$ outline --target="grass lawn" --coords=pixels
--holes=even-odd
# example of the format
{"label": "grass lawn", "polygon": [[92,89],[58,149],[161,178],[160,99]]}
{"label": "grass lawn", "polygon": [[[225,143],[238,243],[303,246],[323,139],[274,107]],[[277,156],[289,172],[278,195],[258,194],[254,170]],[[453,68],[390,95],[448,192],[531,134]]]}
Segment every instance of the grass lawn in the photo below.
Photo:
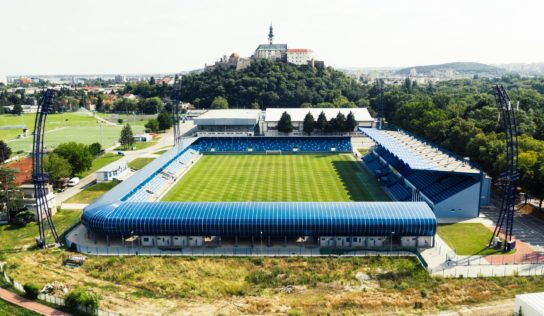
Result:
{"label": "grass lawn", "polygon": [[146,142],[136,142],[132,145],[132,149],[127,149],[127,147],[123,146],[119,146],[114,149],[117,150],[121,151],[132,150],[139,150],[143,149],[156,145],[158,142],[159,136],[152,141]]}
{"label": "grass lawn", "polygon": [[[20,249],[26,246],[35,246],[35,238],[39,235],[37,223],[31,223],[23,227],[14,227],[10,225],[6,225],[0,226],[0,253],[7,250],[13,250]],[[59,235],[65,230],[80,220],[81,211],[73,210],[61,210],[56,213],[53,218],[57,231]],[[51,241],[51,236],[49,232],[47,235],[49,241]]]}
{"label": "grass lawn", "polygon": [[[478,223],[457,223],[455,224],[439,225],[437,231],[439,236],[459,255],[480,255],[503,254],[500,250],[490,249],[487,246],[492,235],[492,232],[482,224]],[[507,253],[509,254],[515,252],[514,251]]]}
{"label": "grass lawn", "polygon": [[74,203],[89,204],[111,189],[117,185],[117,181],[106,182],[98,183],[86,188],[77,194],[73,196],[69,199],[64,202],[67,203]]}
{"label": "grass lawn", "polygon": [[102,155],[93,160],[92,166],[89,170],[85,171],[80,174],[78,174],[78,177],[83,178],[93,173],[99,169],[113,162],[122,158],[124,156],[114,154],[112,153],[108,153],[103,155]]}
{"label": "grass lawn", "polygon": [[374,178],[355,161],[351,154],[311,154],[309,155],[205,155],[200,160],[166,195],[163,200],[168,201],[375,201],[388,201],[389,199]]}
{"label": "grass lawn", "polygon": [[36,316],[41,315],[34,312],[27,310],[23,308],[4,301],[0,299],[0,315],[21,316]]}
{"label": "grass lawn", "polygon": [[128,166],[133,169],[138,170],[142,169],[144,167],[152,161],[156,159],[154,158],[137,158],[132,161],[128,163]]}
{"label": "grass lawn", "polygon": [[[66,113],[64,114],[49,114],[46,122],[45,145],[46,149],[53,149],[61,143],[72,141],[88,144],[96,142],[100,142],[104,148],[110,147],[118,141],[122,126],[112,126],[104,123],[99,125],[97,118],[83,114],[73,113]],[[0,130],[0,140],[8,140],[8,144],[13,152],[22,151],[30,151],[32,148],[32,138],[31,133],[34,126],[35,114],[25,114],[21,116],[9,115],[0,115],[0,126],[17,125],[26,125],[29,130],[28,137],[21,139],[15,139],[18,134],[21,134],[21,129]],[[143,132],[145,128],[141,125],[136,125],[132,127],[134,134]]]}
{"label": "grass lawn", "polygon": [[152,153],[156,155],[161,155],[168,151],[170,149],[165,149],[163,150],[162,150]]}

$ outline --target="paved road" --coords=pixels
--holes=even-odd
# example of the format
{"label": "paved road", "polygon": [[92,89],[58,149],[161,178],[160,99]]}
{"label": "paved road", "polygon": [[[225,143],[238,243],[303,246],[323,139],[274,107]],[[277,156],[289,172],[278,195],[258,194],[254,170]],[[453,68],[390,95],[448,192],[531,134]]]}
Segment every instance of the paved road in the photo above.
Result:
{"label": "paved road", "polygon": [[[516,211],[514,219],[513,235],[518,239],[533,246],[538,252],[544,252],[544,221],[533,216],[524,215]],[[500,202],[492,199],[493,207],[488,207],[482,208],[481,213],[495,222],[496,222],[499,214]]]}
{"label": "paved road", "polygon": [[34,301],[29,300],[13,293],[4,289],[0,288],[0,299],[1,299],[16,305],[43,315],[50,316],[70,316],[71,314],[59,311],[48,306],[39,303]]}

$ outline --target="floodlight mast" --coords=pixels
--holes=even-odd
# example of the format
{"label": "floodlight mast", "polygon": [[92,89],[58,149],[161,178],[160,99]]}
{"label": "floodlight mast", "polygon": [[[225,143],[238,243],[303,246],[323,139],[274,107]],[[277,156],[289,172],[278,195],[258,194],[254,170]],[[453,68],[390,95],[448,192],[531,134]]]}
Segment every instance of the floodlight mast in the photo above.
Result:
{"label": "floodlight mast", "polygon": [[179,110],[180,97],[181,87],[181,79],[176,75],[173,88],[172,101],[173,99],[172,113],[173,127],[174,141],[174,145],[178,144],[181,140],[181,136],[179,124],[180,119]]}
{"label": "floodlight mast", "polygon": [[378,112],[377,123],[377,127],[378,129],[382,129],[384,124],[385,117],[384,113],[383,92],[384,88],[383,87],[383,80],[378,78],[375,82],[376,83],[376,87],[378,91],[377,104]]}
{"label": "floodlight mast", "polygon": [[53,101],[55,91],[51,89],[47,89],[39,102],[36,114],[33,137],[32,164],[32,177],[34,185],[34,189],[39,231],[39,236],[36,241],[39,248],[47,248],[46,234],[46,224],[48,225],[56,245],[58,245],[60,241],[53,222],[51,211],[48,205],[47,196],[47,191],[46,187],[49,178],[47,174],[44,170],[43,155],[44,157],[44,145],[45,123]]}
{"label": "floodlight mast", "polygon": [[502,246],[504,253],[515,247],[515,243],[512,243],[515,208],[519,193],[517,190],[517,186],[520,176],[518,166],[518,131],[515,110],[505,89],[502,85],[496,85],[495,90],[496,103],[501,114],[506,136],[506,160],[507,168],[505,172],[501,173],[501,177],[503,189],[503,196],[497,224],[489,243],[490,248],[494,245],[496,239],[502,231],[504,235],[504,243]]}

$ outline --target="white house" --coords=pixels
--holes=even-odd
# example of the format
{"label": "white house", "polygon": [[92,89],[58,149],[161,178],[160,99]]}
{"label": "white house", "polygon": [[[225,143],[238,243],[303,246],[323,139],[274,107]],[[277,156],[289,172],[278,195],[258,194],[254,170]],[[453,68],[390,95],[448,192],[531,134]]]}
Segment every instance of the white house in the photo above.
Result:
{"label": "white house", "polygon": [[309,49],[288,49],[287,52],[287,62],[292,63],[298,65],[305,65],[314,58],[313,54],[313,50]]}
{"label": "white house", "polygon": [[337,116],[339,112],[347,117],[350,112],[352,112],[357,122],[357,127],[373,127],[374,120],[366,108],[267,108],[264,121],[261,125],[261,132],[266,136],[278,136],[277,125],[283,113],[286,112],[290,115],[294,130],[291,134],[294,136],[299,136],[304,134],[303,129],[303,121],[308,112],[310,112],[316,122],[321,112],[323,112],[328,120]]}
{"label": "white house", "polygon": [[144,133],[146,134],[138,134],[134,135],[134,141],[137,142],[148,142],[152,140],[152,135],[150,134]]}
{"label": "white house", "polygon": [[128,165],[127,160],[123,158],[100,169],[96,173],[97,183],[105,182],[110,181],[114,179],[122,179],[128,171]]}
{"label": "white house", "polygon": [[[19,186],[23,194],[23,198],[22,202],[23,206],[30,210],[37,212],[37,207],[36,203],[35,196],[34,184],[23,184]],[[51,212],[51,216],[55,214],[58,206],[56,200],[56,196],[51,185],[47,184],[45,187],[46,197],[49,210]],[[47,214],[42,214],[43,217]]]}

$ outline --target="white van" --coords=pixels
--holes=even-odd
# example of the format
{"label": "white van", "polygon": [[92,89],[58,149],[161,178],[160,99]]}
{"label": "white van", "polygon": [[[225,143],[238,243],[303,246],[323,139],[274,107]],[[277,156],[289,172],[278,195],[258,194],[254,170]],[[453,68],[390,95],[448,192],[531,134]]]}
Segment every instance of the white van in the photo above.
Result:
{"label": "white van", "polygon": [[67,185],[71,187],[72,187],[78,184],[80,180],[78,177],[73,177],[75,178],[71,178],[68,182]]}

